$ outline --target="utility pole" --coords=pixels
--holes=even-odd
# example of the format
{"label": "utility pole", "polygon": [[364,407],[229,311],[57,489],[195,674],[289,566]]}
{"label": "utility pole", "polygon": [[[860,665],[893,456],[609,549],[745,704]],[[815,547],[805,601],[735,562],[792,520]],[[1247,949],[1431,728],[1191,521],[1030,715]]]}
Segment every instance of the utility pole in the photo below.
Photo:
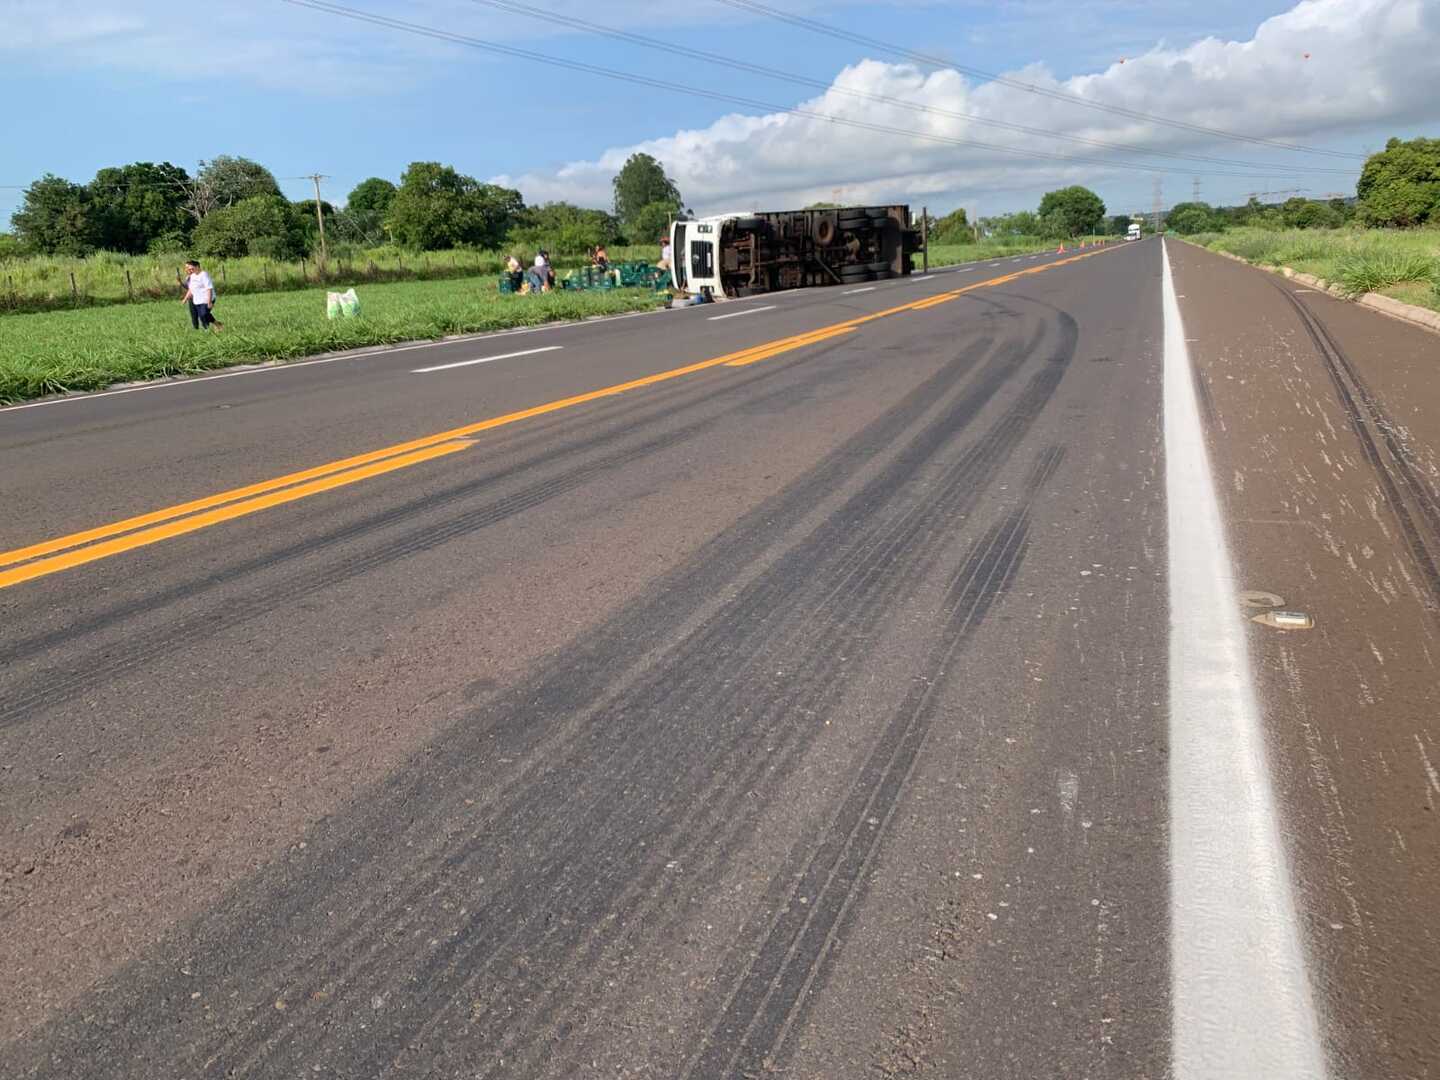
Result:
{"label": "utility pole", "polygon": [[329,178],[321,174],[313,174],[307,177],[314,183],[316,215],[319,231],[320,253],[320,264],[323,269],[328,261],[320,187],[320,180]]}
{"label": "utility pole", "polygon": [[1162,176],[1155,176],[1153,184],[1153,193],[1152,204],[1154,232],[1158,235],[1160,231],[1160,219],[1163,197],[1163,180]]}
{"label": "utility pole", "polygon": [[1201,189],[1201,178],[1195,175],[1192,179],[1192,201],[1196,203],[1200,203]]}

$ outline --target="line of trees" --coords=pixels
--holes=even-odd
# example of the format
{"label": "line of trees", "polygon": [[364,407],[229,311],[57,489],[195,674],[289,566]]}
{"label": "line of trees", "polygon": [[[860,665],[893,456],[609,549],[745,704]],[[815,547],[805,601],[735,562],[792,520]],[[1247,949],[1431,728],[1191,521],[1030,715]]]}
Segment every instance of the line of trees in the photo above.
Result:
{"label": "line of trees", "polygon": [[[271,171],[247,158],[225,155],[203,163],[194,175],[170,163],[139,163],[102,169],[86,185],[48,174],[26,188],[21,206],[11,217],[12,234],[0,234],[0,258],[36,254],[82,257],[103,250],[134,254],[183,252],[216,259],[250,255],[290,261],[314,253],[320,247],[316,200],[288,201]],[[533,250],[544,245],[556,253],[579,253],[600,244],[658,241],[671,219],[686,212],[678,187],[653,156],[635,153],[615,176],[613,213],[556,201],[528,208],[518,190],[482,182],[438,162],[412,162],[396,182],[373,176],[354,187],[341,208],[322,200],[319,207],[331,251],[391,244],[417,252],[460,248]]]}
{"label": "line of trees", "polygon": [[1277,229],[1336,228],[1355,223],[1372,228],[1405,228],[1440,224],[1440,139],[1418,138],[1406,141],[1391,137],[1384,150],[1370,156],[1363,167],[1354,198],[1308,199],[1297,195],[1276,206],[1263,204],[1253,197],[1241,206],[1215,207],[1203,202],[1185,202],[1170,208],[1166,226],[1183,235],[1247,226]]}

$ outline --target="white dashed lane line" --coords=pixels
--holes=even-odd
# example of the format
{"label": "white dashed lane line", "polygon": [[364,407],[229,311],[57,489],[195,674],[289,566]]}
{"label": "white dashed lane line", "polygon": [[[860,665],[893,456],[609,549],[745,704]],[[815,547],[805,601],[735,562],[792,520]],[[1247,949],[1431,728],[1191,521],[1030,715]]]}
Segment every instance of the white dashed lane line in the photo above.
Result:
{"label": "white dashed lane line", "polygon": [[497,355],[472,359],[411,370],[417,374],[430,373],[463,367],[478,365],[500,360],[560,350],[563,346],[554,345]]}
{"label": "white dashed lane line", "polygon": [[740,311],[708,317],[708,321],[716,321],[738,317],[775,309],[776,305],[772,304],[763,306],[750,308]]}

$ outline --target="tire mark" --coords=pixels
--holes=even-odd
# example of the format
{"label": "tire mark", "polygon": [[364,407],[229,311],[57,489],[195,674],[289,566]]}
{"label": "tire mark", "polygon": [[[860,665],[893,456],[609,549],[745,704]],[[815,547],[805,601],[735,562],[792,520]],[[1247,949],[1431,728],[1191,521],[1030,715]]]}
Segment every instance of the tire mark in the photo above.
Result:
{"label": "tire mark", "polygon": [[[875,574],[893,561],[897,540],[937,534],[931,523],[958,498],[978,499],[976,464],[997,465],[1009,455],[992,436],[1013,431],[1015,415],[1033,415],[1064,373],[1060,366],[1045,369],[973,453],[964,454],[943,489],[887,520],[880,511],[906,489],[904,481],[947,445],[1035,349],[1032,341],[993,356],[962,395],[903,450],[894,464],[859,491],[809,539],[753,584],[652,673],[588,720],[593,728],[610,731],[628,716],[654,717],[658,726],[670,715],[727,714],[739,698],[755,696],[773,677],[774,656],[797,656],[769,708],[745,716],[746,727],[706,724],[682,741],[650,736],[581,748],[559,767],[531,780],[538,791],[592,791],[584,804],[525,795],[520,806],[485,824],[481,836],[515,835],[546,854],[520,887],[479,913],[460,935],[407,977],[423,986],[477,982],[518,951],[526,957],[526,972],[570,970],[575,938],[624,902],[611,899],[617,891],[644,894],[664,872],[664,860],[652,854],[641,868],[614,853],[632,850],[638,825],[653,852],[670,836],[669,858],[688,857],[702,837],[689,818],[702,812],[723,824],[731,819],[724,798],[744,800],[759,773],[777,781],[799,734],[791,729],[778,741],[771,724],[793,710],[796,697],[839,691],[835,659],[853,626],[871,627],[914,574]],[[533,1024],[515,1024],[514,1001],[540,993],[529,976],[511,972],[505,980],[504,1023],[486,1042],[537,1041]],[[361,1073],[399,1067],[394,1056],[453,1017],[444,1005],[432,1012],[418,1029],[398,1032],[357,1068]],[[559,898],[540,934],[523,917],[538,893]],[[346,970],[343,982],[364,984],[387,960],[374,954]],[[651,793],[640,819],[613,795],[616,789]],[[752,761],[754,774],[737,783],[726,768]],[[480,843],[460,858],[488,863]],[[775,743],[769,755],[757,754],[755,742]],[[482,1009],[470,1022],[481,1025],[491,1018]],[[574,820],[587,821],[585,833],[575,834]],[[268,1062],[283,1048],[265,1047]],[[514,1069],[513,1055],[506,1055],[504,1072]],[[829,605],[839,612],[826,623]]]}
{"label": "tire mark", "polygon": [[[395,942],[395,922],[442,889],[473,854],[474,843],[457,845],[454,822],[466,818],[460,795],[498,786],[492,805],[527,797],[540,769],[505,770],[494,762],[499,756],[544,764],[549,742],[579,757],[608,746],[608,732],[591,727],[580,739],[565,733],[565,718],[585,716],[593,700],[618,697],[628,676],[616,677],[625,659],[642,670],[654,641],[672,640],[704,597],[722,595],[772,544],[768,523],[802,518],[837,493],[853,475],[857,456],[868,458],[908,434],[917,420],[944,404],[950,390],[969,375],[992,343],[984,338],[946,364],[822,462],[699,550],[691,560],[663,576],[649,594],[539,668],[534,676],[454,726],[432,756],[416,759],[339,817],[321,821],[311,831],[310,848],[327,854],[319,883],[309,880],[317,871],[279,859],[173,936],[170,951],[205,947],[209,954],[232,957],[237,970],[252,960],[245,997],[257,986],[280,989],[297,982],[335,986],[337,947],[361,958]],[[63,1060],[110,1063],[115,1075],[160,1075],[174,1067],[174,1043],[164,1034],[146,1041],[142,1017],[149,1003],[189,992],[199,983],[218,996],[232,985],[229,972],[198,964],[194,978],[177,979],[175,965],[142,961],[132,964],[113,981],[118,993],[99,990],[75,1018],[62,1017],[31,1040],[36,1050],[32,1074],[66,1075]],[[186,1060],[206,1073],[240,1046],[269,1043],[277,1036],[276,1011],[240,1004],[223,1029],[198,1033]],[[250,947],[259,927],[297,927],[295,940],[322,943],[291,950],[288,964],[255,970],[259,951]],[[334,920],[317,914],[316,892],[326,896],[341,881],[355,882]],[[124,1062],[99,1050],[136,1024],[132,1059]],[[364,866],[396,865],[394,881],[362,875]],[[701,642],[723,656],[724,642],[707,639]]]}
{"label": "tire mark", "polygon": [[[1395,427],[1358,376],[1350,362],[1317,317],[1283,287],[1271,283],[1293,307],[1321,357],[1353,431],[1383,488],[1384,494],[1417,567],[1432,595],[1426,606],[1432,616],[1440,620],[1440,567],[1426,542],[1425,531],[1429,531],[1429,544],[1440,550],[1440,506],[1416,472],[1395,432]],[[1417,523],[1404,496],[1409,493],[1426,529]],[[1382,453],[1369,426],[1374,425],[1390,454]]]}
{"label": "tire mark", "polygon": [[[438,548],[454,539],[493,526],[624,467],[692,439],[754,403],[748,400],[680,428],[633,444],[599,460],[589,461],[435,525],[416,529],[359,555],[316,572],[306,571],[219,607],[170,621],[153,632],[134,635],[78,660],[69,660],[61,673],[46,672],[9,690],[0,706],[0,729],[9,727],[187,643],[201,640],[298,602],[397,561]],[[410,501],[275,552],[260,555],[205,578],[135,600],[76,626],[66,626],[0,650],[0,665],[11,665],[149,611],[179,603],[212,589],[329,550],[439,508],[460,503],[497,484],[551,462],[580,457],[624,439],[638,423],[632,418],[599,435]],[[781,387],[761,400],[792,395],[830,377],[817,371],[798,386]],[[713,395],[690,402],[688,408],[713,401]]]}
{"label": "tire mark", "polygon": [[973,544],[948,586],[946,612],[935,649],[870,755],[822,841],[796,878],[788,899],[711,1032],[681,1078],[722,1078],[757,1075],[774,1070],[797,1020],[865,883],[866,873],[884,837],[935,716],[937,692],[946,685],[956,656],[1009,588],[1027,551],[1032,501],[1060,464],[1064,449],[1052,447],[1041,453],[1026,483],[1026,499]]}

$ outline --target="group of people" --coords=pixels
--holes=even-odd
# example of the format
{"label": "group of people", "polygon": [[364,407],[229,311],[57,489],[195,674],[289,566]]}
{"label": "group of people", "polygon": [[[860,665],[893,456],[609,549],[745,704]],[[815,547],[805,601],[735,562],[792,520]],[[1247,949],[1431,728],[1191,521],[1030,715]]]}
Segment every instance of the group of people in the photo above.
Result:
{"label": "group of people", "polygon": [[[511,290],[517,293],[527,290],[532,294],[551,291],[556,286],[556,276],[547,251],[541,248],[536,255],[533,263],[527,270],[519,256],[512,254],[506,259],[506,268]],[[603,271],[611,269],[608,254],[603,244],[598,244],[588,252],[591,265]]]}

